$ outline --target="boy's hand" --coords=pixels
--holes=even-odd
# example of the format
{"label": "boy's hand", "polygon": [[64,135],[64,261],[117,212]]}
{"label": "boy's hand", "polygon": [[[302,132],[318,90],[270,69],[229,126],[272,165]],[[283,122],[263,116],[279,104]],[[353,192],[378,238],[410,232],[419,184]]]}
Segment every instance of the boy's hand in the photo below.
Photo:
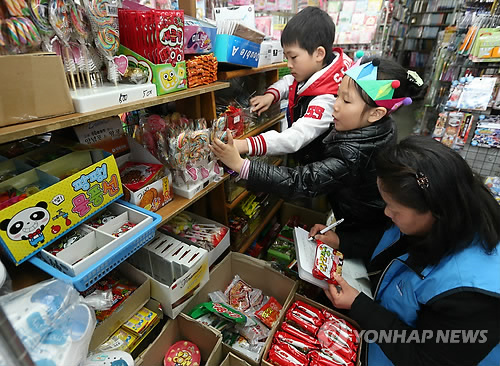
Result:
{"label": "boy's hand", "polygon": [[223,142],[216,138],[213,143],[210,147],[211,151],[216,155],[218,159],[222,161],[227,167],[238,173],[240,173],[244,161],[241,157],[236,147],[235,147],[233,138],[230,130],[227,128],[228,143],[224,144]]}
{"label": "boy's hand", "polygon": [[253,112],[257,112],[259,117],[261,113],[262,113],[268,110],[269,108],[272,104],[274,100],[274,96],[273,95],[268,93],[263,95],[254,97],[250,100],[251,110]]}
{"label": "boy's hand", "polygon": [[324,290],[326,295],[335,307],[339,309],[351,309],[352,304],[357,296],[359,295],[359,291],[350,286],[343,278],[342,276],[335,274],[334,279],[338,282],[337,286],[330,284],[329,285],[328,289]]}
{"label": "boy's hand", "polygon": [[240,155],[245,154],[246,154],[249,152],[247,140],[245,139],[241,140],[234,140],[234,144],[238,151]]}
{"label": "boy's hand", "polygon": [[327,231],[324,235],[319,234],[319,233],[322,229],[326,228],[326,226],[321,224],[315,224],[311,229],[309,233],[309,237],[314,237],[319,240],[331,247],[338,250],[340,244],[340,240],[338,236],[335,232],[331,230]]}

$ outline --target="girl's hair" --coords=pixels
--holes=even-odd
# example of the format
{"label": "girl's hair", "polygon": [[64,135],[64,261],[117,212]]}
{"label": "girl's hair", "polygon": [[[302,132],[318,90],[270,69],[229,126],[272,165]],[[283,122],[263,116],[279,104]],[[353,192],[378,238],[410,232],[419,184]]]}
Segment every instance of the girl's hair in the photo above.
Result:
{"label": "girl's hair", "polygon": [[500,241],[500,206],[489,191],[459,154],[429,137],[413,136],[403,140],[398,144],[387,148],[379,153],[376,162],[377,175],[381,181],[381,188],[400,204],[423,213],[430,211],[435,219],[431,231],[410,252],[420,265],[436,264],[445,256],[473,245],[473,239],[479,239],[479,244],[487,253],[491,253]]}
{"label": "girl's hair", "polygon": [[[421,99],[425,93],[426,87],[418,85],[408,79],[408,70],[406,69],[396,62],[388,59],[373,57],[362,57],[361,64],[370,62],[376,59],[379,60],[377,79],[380,80],[400,80],[400,85],[394,92],[393,98],[411,97],[414,100]],[[361,97],[366,104],[364,112],[370,108],[376,108],[378,106],[368,94],[354,81],[355,86]],[[353,82],[353,79],[348,81]]]}

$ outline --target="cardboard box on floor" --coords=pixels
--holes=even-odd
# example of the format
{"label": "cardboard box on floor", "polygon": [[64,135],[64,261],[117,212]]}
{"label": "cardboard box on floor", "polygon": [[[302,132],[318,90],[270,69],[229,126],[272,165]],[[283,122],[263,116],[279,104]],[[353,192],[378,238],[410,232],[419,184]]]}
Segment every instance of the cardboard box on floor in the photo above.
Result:
{"label": "cardboard box on floor", "polygon": [[315,224],[325,224],[328,216],[324,213],[313,210],[295,205],[287,202],[284,202],[280,210],[281,225],[285,225],[289,219],[293,216],[297,216],[300,218],[300,222],[307,225],[312,226]]}
{"label": "cardboard box on floor", "polygon": [[[288,304],[287,308],[280,316],[279,323],[279,327],[274,327],[269,336],[268,341],[264,349],[264,353],[262,359],[261,366],[274,366],[267,361],[268,354],[272,344],[272,340],[276,332],[280,327],[284,320],[285,314],[288,309],[295,301],[299,300],[310,305],[322,310],[324,309],[341,318],[344,319],[355,327],[356,327],[359,332],[361,329],[359,325],[353,320],[329,308],[310,299],[305,297],[298,294],[294,294],[293,298]],[[361,340],[358,348],[357,355],[356,366],[361,366],[360,356],[362,344]]]}
{"label": "cardboard box on floor", "polygon": [[93,351],[104,342],[129,319],[147,303],[150,299],[150,280],[146,275],[139,271],[130,270],[132,266],[126,262],[125,262],[116,269],[127,279],[139,286],[122,304],[118,309],[113,312],[111,316],[106,319],[95,328],[88,350]]}
{"label": "cardboard box on floor", "polygon": [[175,318],[189,303],[189,300],[199,292],[203,285],[209,281],[208,253],[206,253],[198,260],[197,264],[181,277],[176,280],[171,286],[164,284],[156,280],[147,274],[130,265],[130,271],[134,271],[139,272],[151,279],[151,297],[157,300],[161,303],[164,313],[171,318]]}
{"label": "cardboard box on floor", "polygon": [[61,58],[54,53],[35,53],[31,54],[0,56],[0,67],[2,71],[2,86],[0,90],[0,126],[4,126],[22,123],[29,121],[52,117],[65,114],[74,113],[74,109],[69,90]]}
{"label": "cardboard box on floor", "polygon": [[136,366],[163,366],[164,357],[170,347],[175,343],[179,341],[189,341],[197,345],[201,354],[201,364],[208,366],[220,366],[222,337],[220,333],[215,330],[205,327],[200,323],[181,313],[176,319],[169,320],[157,338],[136,360]]}
{"label": "cardboard box on floor", "polygon": [[[236,274],[237,274],[252,287],[262,290],[265,295],[274,297],[284,308],[286,307],[295,293],[298,284],[293,280],[272,269],[270,263],[243,254],[231,252],[224,260],[213,269],[210,274],[210,279],[206,285],[191,299],[188,305],[184,308],[183,313],[187,314],[200,303],[210,301],[208,294],[218,290],[224,291],[231,282]],[[255,361],[223,344],[223,352],[227,354],[231,352],[243,359],[251,365],[257,366],[261,363]]]}
{"label": "cardboard box on floor", "polygon": [[221,366],[250,366],[247,362],[233,354],[234,353],[228,353],[224,360],[220,365]]}

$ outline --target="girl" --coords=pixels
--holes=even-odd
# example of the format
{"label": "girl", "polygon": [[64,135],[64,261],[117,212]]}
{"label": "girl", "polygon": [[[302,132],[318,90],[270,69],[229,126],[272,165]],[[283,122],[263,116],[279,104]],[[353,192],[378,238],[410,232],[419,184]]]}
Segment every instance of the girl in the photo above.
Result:
{"label": "girl", "polygon": [[418,95],[423,82],[416,73],[408,71],[393,61],[383,59],[363,60],[347,71],[340,85],[333,110],[334,125],[321,145],[321,155],[324,160],[296,168],[278,167],[260,162],[242,159],[234,145],[232,138],[228,132],[228,145],[216,139],[211,149],[221,161],[247,181],[247,188],[254,191],[271,193],[286,197],[326,195],[336,217],[345,219],[334,235],[336,240],[330,244],[343,252],[346,258],[360,258],[368,260],[374,248],[390,221],[383,215],[383,202],[377,189],[374,162],[373,158],[381,148],[396,143],[396,132],[394,124],[389,114],[403,104],[411,103],[410,97]]}
{"label": "girl", "polygon": [[[436,141],[425,137],[411,137],[379,154],[376,165],[379,190],[386,204],[385,213],[395,223],[384,234],[374,253],[368,268],[370,272],[379,271],[375,302],[351,287],[341,277],[337,277],[341,290],[331,287],[325,292],[335,306],[342,309],[350,309],[349,314],[365,330],[373,330],[375,334],[391,331],[390,341],[380,340],[367,345],[365,365],[500,365],[500,207],[485,186],[474,175],[467,163],[455,152]],[[409,334],[413,334],[413,341],[409,341]]]}

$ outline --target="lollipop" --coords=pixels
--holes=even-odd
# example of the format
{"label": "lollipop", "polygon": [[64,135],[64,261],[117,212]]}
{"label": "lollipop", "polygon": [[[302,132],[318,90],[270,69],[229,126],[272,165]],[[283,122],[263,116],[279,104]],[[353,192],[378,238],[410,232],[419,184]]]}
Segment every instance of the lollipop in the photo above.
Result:
{"label": "lollipop", "polygon": [[13,0],[5,0],[5,4],[11,16],[15,17],[16,16],[23,16],[23,2],[25,6],[26,5],[23,1]]}
{"label": "lollipop", "polygon": [[10,43],[15,46],[20,46],[21,42],[19,38],[17,33],[16,26],[12,20],[11,19],[7,19],[3,22],[5,22],[7,31],[7,35],[10,40]]}
{"label": "lollipop", "polygon": [[36,27],[33,23],[29,18],[17,18],[17,20],[23,24],[23,28],[27,37],[29,37],[30,42],[32,46],[37,46],[39,45],[41,41],[41,37]]}
{"label": "lollipop", "polygon": [[0,18],[0,47],[4,47],[6,46],[6,42],[3,35],[2,28],[2,21]]}
{"label": "lollipop", "polygon": [[85,0],[86,9],[90,19],[93,32],[95,36],[95,42],[98,49],[108,60],[108,79],[116,84],[119,78],[119,75],[117,67],[113,60],[113,57],[119,49],[119,35],[117,18],[109,15],[109,9],[113,9],[117,6],[114,0]]}
{"label": "lollipop", "polygon": [[69,54],[69,41],[71,33],[70,23],[67,6],[63,0],[50,0],[49,5],[49,21],[53,28],[57,36],[63,44],[64,51],[64,55],[63,59],[66,65],[66,69],[70,74],[72,86],[74,90],[76,90],[75,81],[73,73],[75,66],[72,58]]}
{"label": "lollipop", "polygon": [[25,45],[27,44],[27,40],[23,26],[16,18],[12,18],[11,20],[14,25],[15,26],[19,41],[21,45]]}
{"label": "lollipop", "polygon": [[49,0],[29,0],[29,7],[31,18],[36,26],[40,32],[44,37],[49,38],[55,33],[51,26],[49,20],[49,13],[48,9],[49,5]]}
{"label": "lollipop", "polygon": [[88,51],[86,43],[90,35],[89,26],[84,15],[83,8],[76,4],[74,0],[68,0],[69,14],[73,28],[77,36],[78,41],[80,45],[79,53],[83,55],[84,65],[80,65],[80,69],[84,70],[86,72],[87,82],[88,86],[91,87],[90,70]]}

